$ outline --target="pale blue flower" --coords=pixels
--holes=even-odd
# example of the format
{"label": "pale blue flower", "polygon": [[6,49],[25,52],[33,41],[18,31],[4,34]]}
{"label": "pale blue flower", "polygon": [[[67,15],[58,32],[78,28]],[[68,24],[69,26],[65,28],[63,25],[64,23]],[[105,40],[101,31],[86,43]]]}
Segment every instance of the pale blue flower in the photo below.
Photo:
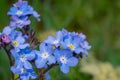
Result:
{"label": "pale blue flower", "polygon": [[17,52],[17,51],[13,49],[12,48],[11,53],[13,56],[15,60],[15,64],[16,68],[20,68],[24,67],[26,69],[31,69],[32,67],[31,63],[29,61],[33,60],[35,58],[35,54],[34,51],[25,49],[20,51],[21,52]]}
{"label": "pale blue flower", "polygon": [[22,80],[26,80],[35,79],[37,78],[37,74],[35,73],[33,69],[25,69],[24,67],[20,68],[18,68],[14,66],[13,67],[12,65],[11,70],[14,74],[17,74],[21,77],[18,79]]}
{"label": "pale blue flower", "polygon": [[36,51],[37,59],[36,57],[35,64],[37,68],[43,68],[47,66],[47,65],[54,64],[56,61],[55,57],[52,55],[53,51],[51,47],[51,46],[48,45],[44,43],[41,43],[40,47],[40,51]]}
{"label": "pale blue flower", "polygon": [[55,56],[59,65],[60,65],[60,70],[64,73],[68,73],[69,71],[69,67],[72,66],[76,66],[78,63],[78,59],[77,58],[72,56],[72,52],[71,51],[66,49],[67,50],[62,50],[56,49],[54,53]]}

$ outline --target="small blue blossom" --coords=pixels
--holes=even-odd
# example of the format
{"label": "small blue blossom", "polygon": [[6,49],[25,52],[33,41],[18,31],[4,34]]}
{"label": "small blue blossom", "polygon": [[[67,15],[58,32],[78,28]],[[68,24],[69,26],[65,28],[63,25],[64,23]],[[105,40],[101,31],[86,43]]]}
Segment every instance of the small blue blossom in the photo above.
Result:
{"label": "small blue blossom", "polygon": [[20,49],[24,49],[30,45],[27,43],[25,43],[25,38],[22,36],[17,36],[13,41],[12,39],[12,44],[17,52],[21,51],[20,50]]}
{"label": "small blue blossom", "polygon": [[78,59],[77,58],[72,56],[72,52],[71,51],[66,49],[67,50],[62,50],[56,49],[54,53],[55,57],[56,57],[57,61],[58,62],[60,66],[60,70],[64,73],[68,73],[69,71],[69,67],[72,66],[76,66],[78,63]]}
{"label": "small blue blossom", "polygon": [[10,26],[13,27],[23,28],[25,26],[29,25],[31,23],[29,19],[28,21],[28,17],[22,17],[21,19],[16,16],[13,16],[11,17],[12,21],[10,22]]}
{"label": "small blue blossom", "polygon": [[78,54],[80,53],[80,44],[79,46],[80,42],[80,38],[78,36],[74,36],[68,35],[68,38],[66,38],[62,41],[61,42],[62,47],[65,49],[69,49],[74,52]]}
{"label": "small blue blossom", "polygon": [[17,66],[13,66],[12,65],[11,70],[14,74],[17,74],[21,77],[18,79],[22,80],[26,80],[35,79],[37,78],[37,74],[35,73],[33,69],[25,69],[24,67],[20,68],[15,67]]}
{"label": "small blue blossom", "polygon": [[23,36],[22,37],[22,33],[19,31],[17,31],[12,28],[11,29],[8,25],[8,27],[5,27],[3,31],[3,34],[6,34],[8,37],[9,35],[9,37],[11,41],[11,43],[15,50],[18,52],[21,50],[19,49],[23,49],[30,46],[29,45],[28,43],[25,43],[25,40],[28,38],[24,37],[27,35]]}
{"label": "small blue blossom", "polygon": [[57,47],[60,46],[60,42],[63,38],[63,36],[62,32],[58,31],[57,33],[56,31],[56,36],[55,37],[49,36],[47,40],[44,41],[45,43],[50,44],[53,46]]}
{"label": "small blue blossom", "polygon": [[14,6],[12,7],[8,13],[8,15],[21,17],[22,16],[32,15],[33,11],[32,12],[30,8],[32,8],[26,3],[22,3],[24,4],[21,4],[19,8]]}
{"label": "small blue blossom", "polygon": [[35,11],[34,10],[31,6],[29,6],[27,1],[24,1],[20,0],[15,4],[14,5],[14,6],[10,8],[10,10],[7,14],[11,16],[17,16],[18,18],[25,17],[30,17],[28,16],[32,15],[39,21],[40,21],[39,17],[41,16]]}
{"label": "small blue blossom", "polygon": [[36,61],[35,59],[35,64],[37,68],[43,68],[47,66],[47,64],[50,65],[50,64],[54,64],[56,61],[55,57],[52,55],[53,51],[51,47],[51,46],[44,44],[46,43],[41,43],[40,47],[40,51],[36,51],[37,57]]}
{"label": "small blue blossom", "polygon": [[16,68],[20,68],[24,67],[26,69],[31,69],[32,67],[31,63],[29,61],[33,60],[35,58],[35,54],[34,51],[25,49],[20,51],[19,54],[16,50],[12,49],[11,52],[15,60],[15,64]]}
{"label": "small blue blossom", "polygon": [[14,29],[13,27],[8,26],[4,28],[2,34],[5,34],[9,36],[12,41],[13,39],[14,41],[15,37],[20,36],[22,36],[22,33],[21,32]]}

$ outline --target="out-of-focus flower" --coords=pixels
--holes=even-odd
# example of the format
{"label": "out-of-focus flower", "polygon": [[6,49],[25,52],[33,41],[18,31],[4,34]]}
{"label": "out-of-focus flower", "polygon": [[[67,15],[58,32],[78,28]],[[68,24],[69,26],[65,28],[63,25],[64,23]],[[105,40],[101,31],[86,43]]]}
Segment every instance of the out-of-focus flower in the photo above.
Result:
{"label": "out-of-focus flower", "polygon": [[99,62],[89,63],[88,63],[84,65],[83,64],[80,70],[81,71],[85,73],[91,74],[93,77],[93,79],[91,80],[119,80],[120,77],[118,75],[118,69],[113,67],[112,64],[111,64],[108,62],[103,62],[105,63],[101,62],[97,61]]}

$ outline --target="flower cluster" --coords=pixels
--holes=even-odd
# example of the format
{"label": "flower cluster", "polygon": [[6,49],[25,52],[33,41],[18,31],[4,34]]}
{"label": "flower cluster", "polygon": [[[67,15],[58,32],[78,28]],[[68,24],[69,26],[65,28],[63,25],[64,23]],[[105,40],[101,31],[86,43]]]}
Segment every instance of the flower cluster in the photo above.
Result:
{"label": "flower cluster", "polygon": [[[60,66],[60,70],[65,74],[69,72],[69,68],[78,64],[78,59],[83,57],[82,56],[84,53],[87,57],[88,56],[88,52],[87,52],[91,47],[86,40],[86,36],[85,35],[81,33],[69,32],[68,31],[64,29],[61,31],[56,32],[56,36],[50,36],[40,44],[39,49],[38,51],[36,48],[38,43],[39,43],[38,39],[35,38],[35,33],[34,31],[30,29],[30,25],[31,21],[29,19],[30,16],[34,16],[38,21],[40,21],[39,14],[29,5],[28,4],[28,3],[29,2],[20,0],[16,3],[15,3],[8,13],[8,15],[11,17],[11,21],[9,26],[5,27],[1,33],[0,34],[0,47],[3,47],[8,55],[10,62],[11,69],[12,73],[16,74],[20,77],[17,78],[20,80],[29,80],[33,79],[42,80],[45,78],[46,80],[50,80],[50,77],[48,72],[51,67],[59,65]],[[14,80],[14,77],[11,79]]]}
{"label": "flower cluster", "polygon": [[[87,57],[88,55],[87,49],[88,51],[91,47],[90,45],[89,47],[87,40],[86,42],[86,37],[85,35],[81,33],[69,32],[66,30],[64,29],[61,31],[56,32],[56,36],[55,37],[51,36],[47,37],[49,38],[43,42],[46,46],[50,46],[52,50],[51,50],[53,54],[51,55],[54,55],[54,58],[52,58],[52,62],[57,62],[54,64],[59,64],[60,66],[61,71],[64,73],[68,73],[69,71],[69,67],[72,66],[76,66],[78,63],[78,59],[82,57],[82,56],[84,53]],[[47,56],[50,57],[51,52],[47,52]],[[53,61],[55,57],[56,61]],[[42,49],[46,50],[42,47],[41,49]],[[39,64],[38,62],[37,64]]]}
{"label": "flower cluster", "polygon": [[35,11],[34,10],[31,6],[29,6],[27,1],[25,1],[19,0],[18,2],[13,5],[13,6],[7,14],[11,16],[11,20],[10,25],[12,27],[24,28],[22,27],[29,25],[31,22],[29,19],[30,16],[34,16],[38,21],[40,21],[39,17],[40,15]]}

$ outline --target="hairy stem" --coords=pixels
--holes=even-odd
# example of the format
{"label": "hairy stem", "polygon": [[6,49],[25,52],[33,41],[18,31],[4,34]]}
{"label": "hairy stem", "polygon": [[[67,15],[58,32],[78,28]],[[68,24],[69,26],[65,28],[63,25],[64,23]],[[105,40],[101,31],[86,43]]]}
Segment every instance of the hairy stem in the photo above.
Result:
{"label": "hairy stem", "polygon": [[[10,65],[11,67],[13,64],[10,51],[6,48],[6,46],[3,47],[5,51],[6,52],[9,59]],[[14,75],[11,71],[12,80],[14,80]]]}

